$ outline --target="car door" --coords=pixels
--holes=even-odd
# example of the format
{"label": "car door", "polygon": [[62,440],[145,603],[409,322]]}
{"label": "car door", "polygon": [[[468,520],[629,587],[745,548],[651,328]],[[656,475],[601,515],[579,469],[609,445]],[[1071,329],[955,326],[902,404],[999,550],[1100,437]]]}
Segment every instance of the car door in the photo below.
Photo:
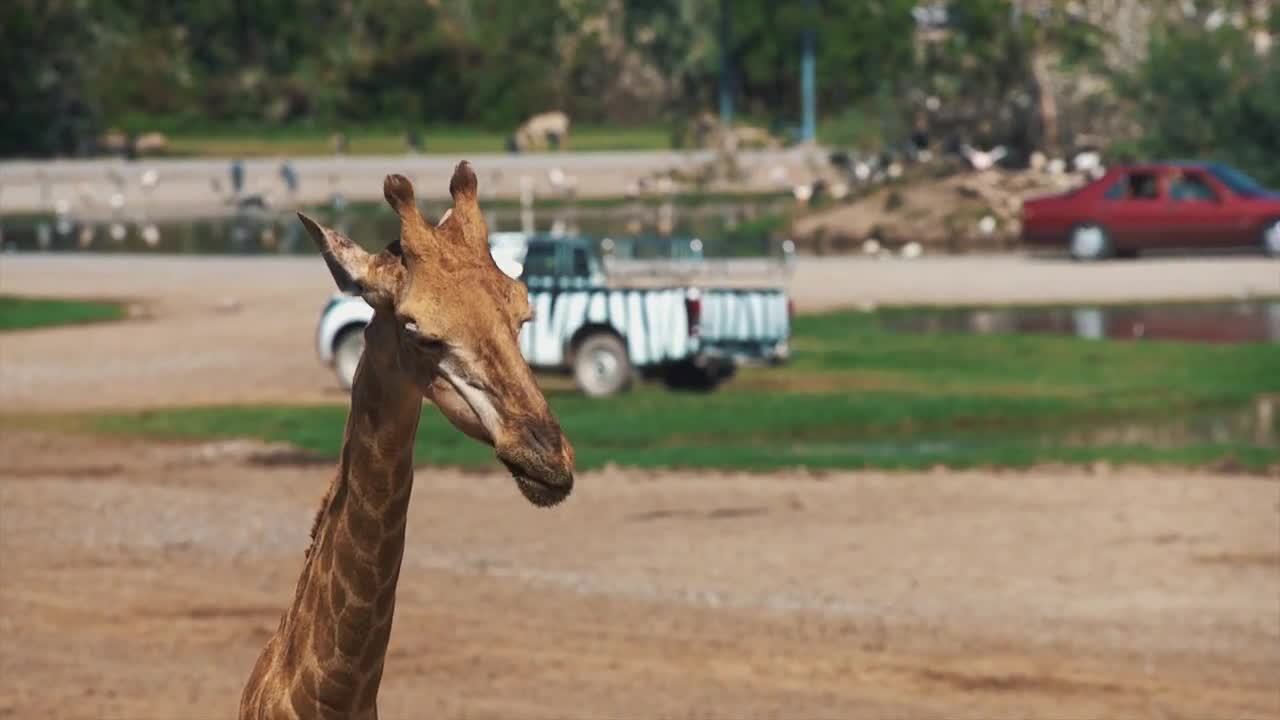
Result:
{"label": "car door", "polygon": [[1158,243],[1166,221],[1167,209],[1162,201],[1161,178],[1157,171],[1146,169],[1135,169],[1124,172],[1104,193],[1102,202],[1098,210],[1099,220],[1107,230],[1114,247],[1118,249],[1141,249]]}
{"label": "car door", "polygon": [[1180,247],[1203,247],[1226,246],[1236,244],[1241,227],[1239,214],[1233,212],[1229,197],[1204,172],[1197,169],[1186,169],[1172,172],[1168,179],[1168,196],[1167,201],[1172,225],[1169,231],[1168,244]]}

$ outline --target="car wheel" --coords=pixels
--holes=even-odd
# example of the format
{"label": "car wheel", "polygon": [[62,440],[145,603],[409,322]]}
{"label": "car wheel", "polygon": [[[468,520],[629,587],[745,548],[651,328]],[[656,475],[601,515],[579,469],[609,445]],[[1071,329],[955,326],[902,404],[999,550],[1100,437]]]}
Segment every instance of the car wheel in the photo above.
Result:
{"label": "car wheel", "polygon": [[1280,258],[1280,219],[1274,219],[1264,226],[1261,237],[1263,251],[1267,255],[1274,258]]}
{"label": "car wheel", "polygon": [[354,325],[342,330],[336,339],[334,345],[334,367],[340,384],[343,389],[349,391],[353,384],[357,368],[364,350],[365,343],[364,326],[360,325]]}
{"label": "car wheel", "polygon": [[1078,261],[1094,261],[1102,259],[1110,255],[1111,247],[1109,238],[1105,230],[1101,226],[1094,224],[1082,224],[1073,229],[1070,236],[1070,253],[1072,258]]}
{"label": "car wheel", "polygon": [[585,394],[592,397],[602,397],[614,394],[623,390],[630,384],[632,377],[632,370],[626,348],[622,341],[614,335],[603,333],[597,333],[586,338],[579,346],[574,356],[573,372],[577,386]]}

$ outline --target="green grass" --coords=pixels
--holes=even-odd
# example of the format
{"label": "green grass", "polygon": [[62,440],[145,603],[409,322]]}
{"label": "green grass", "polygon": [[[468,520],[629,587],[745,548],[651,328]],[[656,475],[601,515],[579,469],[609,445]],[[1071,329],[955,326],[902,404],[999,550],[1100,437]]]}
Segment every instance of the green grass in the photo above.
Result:
{"label": "green grass", "polygon": [[126,310],[119,304],[95,301],[26,298],[0,295],[0,332],[64,325],[118,320],[126,317]]}
{"label": "green grass", "polygon": [[[227,157],[333,155],[332,130],[301,128],[268,129],[232,127],[224,129],[196,130],[174,130],[168,133],[169,153],[173,155]],[[583,151],[628,150],[658,150],[671,148],[670,133],[663,127],[642,127],[634,128],[581,126],[570,128],[568,150]],[[423,131],[424,153],[432,154],[501,153],[506,151],[506,133],[462,128],[428,128]],[[402,154],[408,151],[404,130],[359,129],[348,131],[348,153],[353,155]]]}
{"label": "green grass", "polygon": [[[1071,338],[1019,336],[917,336],[889,332],[880,327],[884,314],[842,313],[798,318],[794,338],[796,360],[787,368],[749,371],[712,395],[687,395],[650,387],[600,402],[571,393],[550,393],[551,404],[576,448],[580,467],[593,468],[611,462],[628,466],[763,469],[805,466],[813,468],[1023,466],[1046,462],[1082,463],[1103,460],[1118,463],[1199,465],[1229,458],[1243,467],[1260,468],[1280,463],[1280,422],[1273,420],[1269,437],[1242,436],[1216,443],[1194,432],[1168,435],[1208,414],[1229,414],[1260,395],[1280,393],[1280,346],[1259,344],[1230,346],[1169,343],[1100,343]],[[347,411],[345,406],[315,407],[221,407],[120,414],[91,418],[90,427],[107,432],[182,438],[249,436],[285,442],[331,458],[338,452]],[[428,407],[416,447],[418,461],[461,466],[496,467],[491,450],[463,437]],[[1126,426],[1162,427],[1167,438],[1155,444],[1100,438],[1072,440],[1077,434]]]}

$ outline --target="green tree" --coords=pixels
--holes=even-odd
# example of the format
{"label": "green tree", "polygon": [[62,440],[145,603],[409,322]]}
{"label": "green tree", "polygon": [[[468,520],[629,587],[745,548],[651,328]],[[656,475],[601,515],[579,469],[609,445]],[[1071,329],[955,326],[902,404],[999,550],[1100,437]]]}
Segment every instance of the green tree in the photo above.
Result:
{"label": "green tree", "polygon": [[1138,144],[1142,151],[1156,158],[1219,159],[1232,163],[1270,183],[1280,183],[1280,83],[1280,51],[1258,52],[1249,33],[1226,22],[1214,29],[1205,29],[1202,17],[1198,23],[1174,22],[1153,33],[1147,59],[1130,75],[1119,80],[1119,91],[1134,99],[1134,112],[1145,131]]}
{"label": "green tree", "polygon": [[91,3],[87,0],[10,0],[0,8],[0,156],[70,154],[86,152],[100,113],[87,80],[97,58],[95,48],[100,29],[86,20]]}

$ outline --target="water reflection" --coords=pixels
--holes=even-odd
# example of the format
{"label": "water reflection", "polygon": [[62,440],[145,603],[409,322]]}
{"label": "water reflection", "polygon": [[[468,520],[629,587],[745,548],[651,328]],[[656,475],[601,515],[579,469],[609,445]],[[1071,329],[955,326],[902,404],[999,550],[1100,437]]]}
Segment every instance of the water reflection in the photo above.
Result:
{"label": "water reflection", "polygon": [[[151,217],[147,202],[140,208],[113,207],[109,213],[78,217],[68,205],[47,216],[5,218],[3,244],[5,251],[98,252],[157,252],[187,254],[280,254],[311,252],[309,243],[303,243],[292,203],[274,206],[260,194],[247,191],[232,174],[230,193],[215,182],[226,203],[221,215],[165,221]],[[670,197],[653,203],[636,200],[616,204],[536,203],[531,192],[517,204],[493,204],[485,211],[492,232],[516,230],[626,239],[641,236],[699,238],[703,254],[709,257],[776,254],[775,244],[767,231],[739,225],[743,218],[784,212],[788,206],[784,199],[738,200],[713,200],[681,203]],[[340,181],[334,177],[332,195],[326,204],[301,209],[374,250],[398,234],[398,219],[381,203],[348,203],[341,192]],[[424,212],[429,218],[440,218],[446,207],[443,202],[423,202]]]}
{"label": "water reflection", "polygon": [[1171,448],[1199,444],[1251,444],[1259,446],[1273,446],[1280,438],[1280,421],[1275,408],[1280,404],[1280,396],[1261,396],[1250,405],[1228,410],[1205,411],[1174,415],[1156,420],[1113,422],[1091,427],[1057,431],[1040,439],[1045,442],[1075,446],[1140,445],[1163,448]]}
{"label": "water reflection", "polygon": [[921,333],[1002,334],[1024,333],[1069,335],[1094,340],[1169,340],[1217,343],[1280,342],[1280,299],[1230,302],[1068,307],[1015,307],[960,309],[918,309],[886,311],[883,320],[890,329]]}

